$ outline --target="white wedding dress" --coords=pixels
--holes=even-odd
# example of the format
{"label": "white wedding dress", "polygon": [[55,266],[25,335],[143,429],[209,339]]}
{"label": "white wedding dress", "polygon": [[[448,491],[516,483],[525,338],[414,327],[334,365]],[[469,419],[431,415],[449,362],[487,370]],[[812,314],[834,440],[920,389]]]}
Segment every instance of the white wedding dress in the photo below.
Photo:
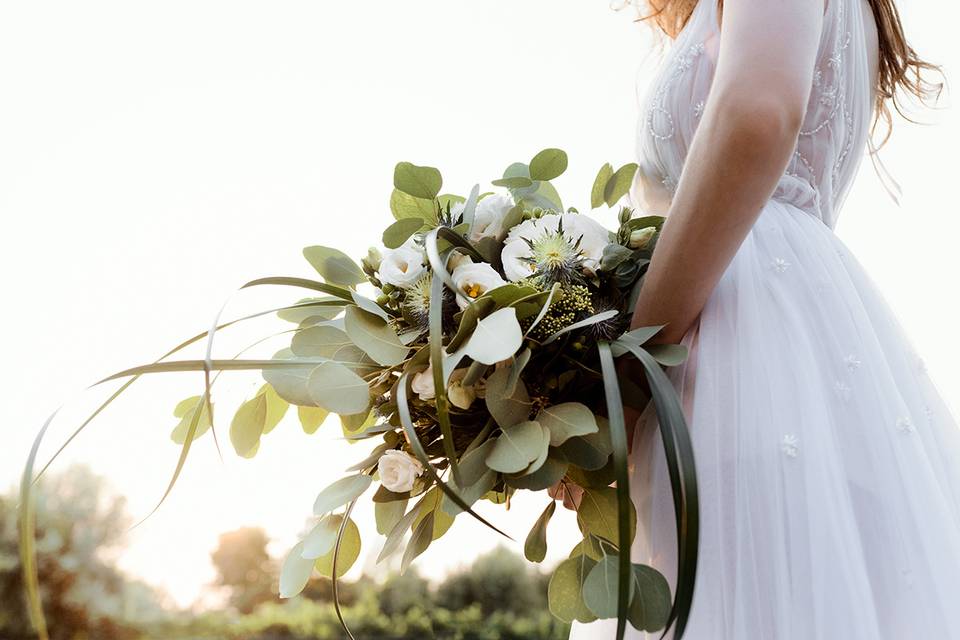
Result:
{"label": "white wedding dress", "polygon": [[[695,451],[700,491],[700,536],[698,573],[686,640],[945,640],[960,637],[960,431],[892,314],[864,271],[832,231],[840,206],[865,153],[872,114],[873,73],[876,63],[874,23],[864,0],[827,0],[817,64],[807,113],[794,158],[704,309],[698,326],[684,341],[692,347],[689,363],[670,372],[683,396]],[[643,211],[665,212],[677,183],[712,80],[719,42],[716,0],[701,0],[690,21],[671,47],[651,91],[639,126],[640,173],[634,196]],[[656,423],[640,419],[632,459],[631,491],[640,519],[632,559],[656,567],[674,584],[676,569],[676,532],[670,487]],[[577,640],[614,638],[615,619],[575,625],[570,638]],[[627,638],[660,638],[628,627]]]}

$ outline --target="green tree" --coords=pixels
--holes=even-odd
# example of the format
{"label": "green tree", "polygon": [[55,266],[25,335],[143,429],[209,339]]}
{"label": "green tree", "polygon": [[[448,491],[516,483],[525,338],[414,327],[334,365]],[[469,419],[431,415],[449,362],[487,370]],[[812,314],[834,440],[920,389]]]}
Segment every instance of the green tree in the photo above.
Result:
{"label": "green tree", "polygon": [[[124,534],[131,524],[124,499],[109,492],[105,481],[84,467],[75,466],[58,475],[46,476],[37,486],[36,510],[37,562],[43,606],[53,640],[64,640],[77,638],[120,639],[138,637],[138,624],[162,617],[155,593],[144,584],[131,581],[115,567],[114,560],[124,541]],[[0,638],[33,638],[27,617],[18,545],[17,508],[19,494],[12,491],[0,497]]]}
{"label": "green tree", "polygon": [[452,610],[464,609],[474,604],[479,605],[486,616],[496,612],[510,612],[518,614],[526,614],[532,611],[543,611],[546,607],[546,582],[541,574],[518,555],[502,547],[498,547],[476,559],[468,568],[449,575],[439,586],[435,595],[435,601],[442,607]]}
{"label": "green tree", "polygon": [[217,549],[211,555],[212,561],[218,573],[217,584],[230,590],[230,604],[240,612],[246,614],[252,612],[258,605],[275,600],[276,564],[267,551],[269,538],[262,528],[246,527],[220,535]]}
{"label": "green tree", "polygon": [[410,568],[405,574],[392,574],[380,588],[378,601],[381,611],[388,615],[406,614],[413,607],[427,608],[430,606],[432,597],[429,581],[419,575],[415,568]]}

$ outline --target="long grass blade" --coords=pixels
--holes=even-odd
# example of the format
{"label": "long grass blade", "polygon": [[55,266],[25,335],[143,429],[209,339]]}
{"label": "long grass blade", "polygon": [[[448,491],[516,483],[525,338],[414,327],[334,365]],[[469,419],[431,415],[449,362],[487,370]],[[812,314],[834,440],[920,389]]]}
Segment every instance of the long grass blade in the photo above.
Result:
{"label": "long grass blade", "polygon": [[499,529],[474,511],[462,498],[441,479],[425,450],[412,422],[408,402],[410,378],[409,373],[404,373],[399,380],[397,386],[397,406],[401,424],[413,449],[415,454],[432,480],[436,482],[438,487],[459,507],[464,511],[492,530],[513,541],[512,537]]}
{"label": "long grass blade", "polygon": [[349,639],[350,640],[356,640],[351,631],[346,623],[342,613],[339,596],[338,563],[342,541],[349,519],[357,500],[355,499],[348,504],[338,529],[337,537],[333,553],[332,566],[332,595],[335,611],[342,628]]}
{"label": "long grass blade", "polygon": [[[140,378],[140,375],[135,375],[127,381],[91,413],[74,431],[48,460],[35,477],[34,482],[44,475],[47,470],[59,456],[86,427],[118,397]],[[276,308],[248,315],[219,325],[216,329],[221,330],[239,323],[282,311],[302,308],[322,306],[331,306],[329,301],[315,301]],[[209,334],[205,331],[190,338],[171,349],[152,363],[156,364],[203,339]]]}
{"label": "long grass blade", "polygon": [[642,363],[646,373],[660,428],[673,495],[677,530],[678,552],[677,582],[674,602],[668,622],[661,638],[666,636],[671,626],[675,624],[674,639],[682,638],[690,614],[696,577],[699,534],[699,511],[698,490],[693,447],[680,401],[672,384],[658,363],[647,351],[630,341],[623,341],[625,348]]}
{"label": "long grass blade", "polygon": [[59,411],[59,408],[46,421],[38,433],[31,448],[23,473],[20,489],[19,524],[21,563],[30,620],[40,640],[48,640],[48,632],[39,592],[39,578],[36,560],[35,527],[35,485],[32,480],[34,467],[40,444],[45,433]]}
{"label": "long grass blade", "polygon": [[288,286],[313,290],[326,293],[352,303],[353,299],[352,292],[348,289],[323,282],[303,278],[295,277],[275,276],[256,279],[245,284],[241,288],[241,290],[257,286]]}
{"label": "long grass blade", "polygon": [[[449,414],[449,402],[447,394],[447,379],[444,373],[444,352],[442,326],[443,304],[443,288],[448,281],[452,283],[452,279],[447,271],[444,258],[440,256],[437,246],[437,228],[427,235],[426,241],[433,274],[431,282],[431,302],[428,313],[429,329],[429,351],[434,383],[435,403],[437,411],[437,419],[441,432],[443,450],[449,461],[454,481],[458,486],[462,486],[462,482]],[[455,295],[457,289],[453,288]]]}
{"label": "long grass blade", "polygon": [[629,487],[629,474],[627,464],[627,452],[628,446],[622,400],[615,366],[609,343],[600,341],[598,348],[604,385],[605,399],[607,405],[610,436],[613,449],[613,459],[616,483],[616,493],[618,508],[618,563],[617,624],[616,640],[623,640],[626,630],[628,611],[630,604],[630,583],[632,579],[630,525],[631,509]]}

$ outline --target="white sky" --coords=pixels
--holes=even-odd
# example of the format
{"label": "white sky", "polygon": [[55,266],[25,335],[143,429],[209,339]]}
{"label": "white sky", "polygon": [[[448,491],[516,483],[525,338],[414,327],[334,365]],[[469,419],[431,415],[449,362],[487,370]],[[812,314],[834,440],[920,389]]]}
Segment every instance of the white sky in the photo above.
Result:
{"label": "white sky", "polygon": [[[394,162],[402,159],[441,167],[449,190],[461,193],[548,145],[570,152],[570,172],[557,182],[566,203],[585,208],[594,172],[605,160],[620,164],[633,159],[637,85],[643,88],[650,34],[599,0],[360,2],[117,2],[4,3],[0,9],[0,265],[4,285],[0,388],[7,390],[0,430],[0,487],[15,484],[31,440],[47,414],[64,400],[72,400],[44,450],[59,442],[104,392],[78,394],[85,385],[114,371],[151,360],[182,339],[205,329],[221,304],[242,282],[264,275],[312,275],[299,250],[307,244],[336,245],[359,257],[391,220],[387,204]],[[950,403],[960,407],[957,265],[960,208],[955,197],[958,111],[950,108],[921,116],[938,126],[900,125],[883,158],[906,192],[899,209],[888,199],[866,163],[837,229],[885,292]],[[242,525],[263,525],[276,540],[275,554],[284,553],[309,515],[315,493],[365,454],[340,440],[334,420],[310,438],[301,433],[293,415],[265,439],[255,461],[239,460],[228,450],[221,464],[208,437],[199,442],[173,495],[156,515],[132,533],[123,566],[168,590],[182,605],[194,600],[213,576],[208,557],[219,533]],[[175,402],[199,391],[200,376],[183,374],[144,381],[98,420],[57,465],[83,461],[111,479],[138,518],[149,512],[165,488],[179,451],[168,439]],[[900,3],[913,42],[923,54],[953,70],[960,68],[956,7],[928,0]],[[435,577],[497,543],[496,537],[464,518],[417,562],[423,571]],[[258,386],[254,375],[223,377],[217,399],[223,440],[233,407]],[[521,541],[546,502],[518,499],[511,511],[484,510]],[[230,316],[294,301],[298,291],[243,293],[227,310]],[[224,336],[216,351],[224,357],[282,324],[266,321]],[[576,541],[575,524],[567,517],[553,520],[551,557],[562,557]],[[358,512],[367,554],[377,552],[371,508]]]}

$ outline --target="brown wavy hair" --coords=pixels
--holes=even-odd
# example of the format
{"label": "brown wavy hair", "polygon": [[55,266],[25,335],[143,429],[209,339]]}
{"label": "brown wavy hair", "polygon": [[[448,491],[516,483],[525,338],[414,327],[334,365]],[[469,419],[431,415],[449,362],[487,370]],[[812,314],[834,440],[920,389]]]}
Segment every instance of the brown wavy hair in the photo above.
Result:
{"label": "brown wavy hair", "polygon": [[[889,138],[892,130],[894,111],[909,121],[913,122],[904,99],[926,105],[934,105],[942,93],[944,84],[942,71],[939,66],[921,58],[908,42],[897,7],[894,0],[868,0],[877,26],[879,43],[879,71],[876,88],[877,92],[873,129],[874,133],[882,122],[886,130],[879,146],[883,145]],[[675,37],[688,21],[699,0],[648,0],[652,11],[639,19],[650,21],[670,37]],[[717,0],[722,13],[723,0]]]}

